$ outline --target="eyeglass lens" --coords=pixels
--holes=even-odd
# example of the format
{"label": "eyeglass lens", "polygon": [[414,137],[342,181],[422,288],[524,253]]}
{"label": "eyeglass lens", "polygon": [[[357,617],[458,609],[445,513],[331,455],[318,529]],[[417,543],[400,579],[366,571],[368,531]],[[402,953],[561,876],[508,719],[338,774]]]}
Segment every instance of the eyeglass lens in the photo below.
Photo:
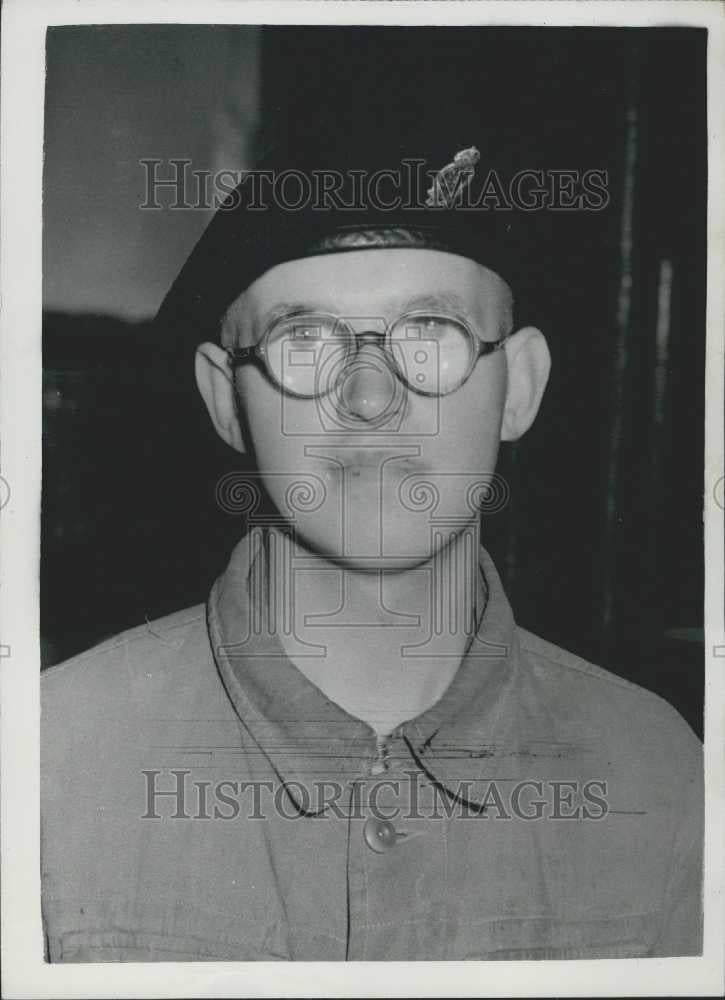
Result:
{"label": "eyeglass lens", "polygon": [[[341,318],[323,315],[285,317],[274,326],[267,337],[265,355],[270,374],[284,388],[298,396],[323,396],[333,390],[343,372],[360,350],[361,337]],[[430,314],[413,314],[401,317],[389,330],[385,342],[385,348],[396,374],[416,392],[431,395],[442,395],[457,389],[469,374],[475,360],[475,345],[467,327],[451,317]]]}

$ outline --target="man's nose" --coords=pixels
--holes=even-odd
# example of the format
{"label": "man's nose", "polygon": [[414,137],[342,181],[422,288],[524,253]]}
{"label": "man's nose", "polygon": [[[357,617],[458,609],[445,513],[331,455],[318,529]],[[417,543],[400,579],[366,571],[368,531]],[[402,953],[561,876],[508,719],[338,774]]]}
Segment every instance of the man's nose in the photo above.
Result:
{"label": "man's nose", "polygon": [[345,366],[336,388],[336,403],[341,412],[357,421],[378,426],[386,423],[398,414],[405,400],[404,388],[391,366],[392,361],[383,349],[379,337],[372,335],[359,338],[357,352]]}

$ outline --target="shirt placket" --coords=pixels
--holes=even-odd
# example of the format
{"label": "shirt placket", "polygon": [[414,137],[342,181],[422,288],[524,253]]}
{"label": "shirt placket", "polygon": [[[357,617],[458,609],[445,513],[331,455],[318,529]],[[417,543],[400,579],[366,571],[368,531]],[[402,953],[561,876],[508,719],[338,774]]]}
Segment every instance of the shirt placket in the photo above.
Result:
{"label": "shirt placket", "polygon": [[446,909],[444,888],[447,880],[448,856],[447,822],[443,816],[431,817],[431,788],[421,772],[413,767],[409,757],[397,759],[390,753],[383,771],[373,763],[370,774],[354,783],[350,812],[348,838],[348,960],[402,960],[423,955],[431,959],[444,957],[447,937],[445,930]]}

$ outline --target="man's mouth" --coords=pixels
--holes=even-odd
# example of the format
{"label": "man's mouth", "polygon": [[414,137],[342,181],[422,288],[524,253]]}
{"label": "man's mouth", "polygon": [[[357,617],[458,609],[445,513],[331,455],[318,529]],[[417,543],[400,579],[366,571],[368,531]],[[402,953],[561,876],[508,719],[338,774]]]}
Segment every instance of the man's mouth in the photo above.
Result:
{"label": "man's mouth", "polygon": [[379,467],[383,464],[391,464],[412,466],[420,463],[420,456],[411,454],[398,447],[387,449],[354,449],[343,461],[346,466],[371,467]]}
{"label": "man's mouth", "polygon": [[368,447],[360,447],[360,445],[320,447],[307,454],[307,459],[314,458],[319,464],[319,473],[331,485],[345,477],[350,479],[383,482],[406,477],[417,472],[424,473],[429,469],[429,465],[420,454],[421,450],[418,446],[406,446],[399,443],[394,446],[382,447],[377,443]]}

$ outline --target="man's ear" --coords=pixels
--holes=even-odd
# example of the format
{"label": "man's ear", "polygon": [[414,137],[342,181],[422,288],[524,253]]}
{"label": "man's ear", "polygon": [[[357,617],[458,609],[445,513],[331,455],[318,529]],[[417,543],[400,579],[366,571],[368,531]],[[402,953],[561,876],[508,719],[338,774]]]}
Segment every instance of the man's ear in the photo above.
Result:
{"label": "man's ear", "polygon": [[527,431],[536,417],[550,373],[551,359],[545,338],[537,328],[526,327],[507,338],[504,346],[508,368],[508,384],[501,430],[501,440],[517,440]]}
{"label": "man's ear", "polygon": [[219,345],[208,342],[198,346],[195,357],[195,373],[198,388],[205,403],[213,424],[220,437],[233,448],[242,453],[246,451],[235,404],[235,390],[232,374],[228,365],[226,352]]}

